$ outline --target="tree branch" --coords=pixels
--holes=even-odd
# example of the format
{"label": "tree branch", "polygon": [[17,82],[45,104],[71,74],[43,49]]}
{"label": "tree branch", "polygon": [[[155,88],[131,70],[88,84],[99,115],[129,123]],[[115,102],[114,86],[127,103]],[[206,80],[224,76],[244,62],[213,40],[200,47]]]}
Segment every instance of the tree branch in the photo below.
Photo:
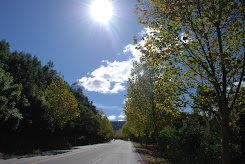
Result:
{"label": "tree branch", "polygon": [[245,53],[244,51],[243,65],[242,71],[240,77],[238,85],[236,89],[235,95],[231,105],[230,108],[231,110],[233,108],[237,98],[240,88],[243,78],[244,74],[245,64]]}

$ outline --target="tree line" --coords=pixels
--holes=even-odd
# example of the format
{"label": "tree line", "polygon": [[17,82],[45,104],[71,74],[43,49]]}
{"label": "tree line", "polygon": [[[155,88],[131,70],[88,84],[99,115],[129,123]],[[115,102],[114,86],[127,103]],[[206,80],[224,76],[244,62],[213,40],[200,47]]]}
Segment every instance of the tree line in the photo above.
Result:
{"label": "tree line", "polygon": [[107,141],[113,136],[113,130],[109,121],[105,115],[95,107],[91,101],[83,94],[82,89],[78,87],[75,83],[71,86],[53,69],[54,65],[50,60],[44,67],[37,57],[21,52],[10,52],[10,48],[9,44],[4,40],[0,42],[0,82],[1,86],[0,91],[0,129],[1,133],[0,140],[0,152],[9,153],[29,153],[35,151],[39,151],[62,148],[67,148],[74,145],[80,145],[89,144]]}
{"label": "tree line", "polygon": [[245,65],[244,32],[245,28],[244,1],[239,1],[225,0],[227,1],[213,0],[137,0],[135,12],[138,16],[138,21],[148,30],[140,40],[134,37],[134,41],[142,55],[140,62],[135,63],[131,73],[128,83],[126,104],[124,108],[127,121],[119,133],[124,138],[134,140],[146,145],[153,142],[158,148],[159,153],[168,160],[174,163],[241,163],[245,161],[245,98],[244,73]]}

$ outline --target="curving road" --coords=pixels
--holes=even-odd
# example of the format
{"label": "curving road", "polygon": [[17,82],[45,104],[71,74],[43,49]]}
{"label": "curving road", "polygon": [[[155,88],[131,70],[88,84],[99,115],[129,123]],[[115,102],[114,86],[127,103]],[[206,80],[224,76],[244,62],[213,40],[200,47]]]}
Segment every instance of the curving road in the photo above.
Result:
{"label": "curving road", "polygon": [[22,156],[19,156],[7,159],[0,159],[0,164],[143,164],[142,159],[136,151],[132,143],[128,141],[116,140],[108,143],[100,144],[75,147],[69,150],[59,150],[44,152],[40,154],[34,154]]}

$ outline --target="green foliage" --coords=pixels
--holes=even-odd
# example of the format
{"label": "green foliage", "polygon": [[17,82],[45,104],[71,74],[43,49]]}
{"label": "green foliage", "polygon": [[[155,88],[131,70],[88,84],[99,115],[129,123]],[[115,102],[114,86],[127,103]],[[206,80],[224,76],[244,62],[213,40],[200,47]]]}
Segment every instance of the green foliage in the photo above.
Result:
{"label": "green foliage", "polygon": [[78,117],[79,117],[79,113],[78,106],[77,102],[73,94],[68,90],[68,86],[64,81],[63,79],[57,76],[48,87],[45,91],[45,96],[46,102],[45,107],[44,118],[48,121],[50,126],[49,127],[52,131],[56,128],[63,128],[67,122],[73,120]]}
{"label": "green foliage", "polygon": [[114,138],[117,139],[124,139],[122,129],[120,129],[114,132]]}
{"label": "green foliage", "polygon": [[112,138],[114,134],[112,125],[111,124],[106,116],[102,115],[100,116],[101,120],[100,125],[99,134],[104,140],[108,140]]}
{"label": "green foliage", "polygon": [[110,121],[110,122],[112,125],[114,131],[116,131],[122,128],[126,121]]}
{"label": "green foliage", "polygon": [[[19,99],[21,100],[16,105],[23,117],[22,121],[20,122],[21,130],[29,128],[33,130],[43,128],[44,123],[42,120],[42,109],[41,109],[45,102],[44,96],[44,92],[46,88],[50,84],[52,80],[56,75],[56,71],[52,69],[53,65],[52,62],[49,62],[48,65],[42,66],[40,61],[36,57],[32,57],[31,54],[26,54],[22,52],[16,52],[11,53],[9,49],[9,44],[4,41],[0,41],[0,61],[5,64],[1,67],[6,71],[13,77],[13,84],[22,84],[21,94]],[[27,129],[24,133],[30,133]]]}
{"label": "green foliage", "polygon": [[2,130],[11,130],[9,131],[15,130],[18,128],[20,120],[23,118],[22,115],[17,107],[18,102],[19,104],[22,86],[18,84],[13,84],[13,77],[11,77],[9,73],[5,72],[1,67],[0,69],[0,87],[1,85],[0,92],[0,126]]}
{"label": "green foliage", "polygon": [[187,114],[183,113],[182,115],[175,120],[173,126],[167,127],[161,131],[160,146],[164,154],[163,156],[168,159],[174,163],[219,163],[220,145],[219,140],[220,142],[220,135],[212,129],[210,129],[210,124],[216,124],[213,120],[208,121],[202,116],[198,114]]}
{"label": "green foliage", "polygon": [[81,137],[82,137],[82,139],[81,143],[77,142],[77,144],[84,144],[87,142],[92,143],[97,142],[99,134],[100,124],[100,120],[98,115],[98,111],[97,111],[95,106],[90,102],[86,96],[85,96],[80,88],[75,89],[75,85],[74,84],[72,89],[71,87],[71,90],[75,97],[77,101],[78,105],[79,113],[80,117],[77,118],[73,121],[72,121],[74,125],[73,130],[76,136]]}
{"label": "green foliage", "polygon": [[[0,140],[0,151],[11,153],[15,152],[20,153],[30,153],[34,149],[47,150],[66,147],[70,145],[81,145],[102,142],[109,139],[113,133],[110,127],[104,119],[102,120],[98,111],[91,101],[83,94],[81,89],[75,85],[71,87],[61,78],[57,76],[57,72],[53,69],[54,65],[51,61],[43,66],[37,57],[21,52],[10,52],[9,44],[5,41],[0,41],[0,82],[1,86],[0,91],[0,127],[1,131]],[[103,137],[99,133],[103,131]]]}
{"label": "green foliage", "polygon": [[[239,0],[235,1],[230,0],[224,1],[218,1],[205,0],[194,1],[156,0],[142,1],[138,0],[135,11],[138,15],[138,22],[152,31],[142,38],[147,43],[142,47],[138,47],[143,54],[143,58],[146,58],[150,63],[152,68],[159,68],[161,73],[158,83],[162,94],[180,93],[178,97],[180,103],[173,103],[183,107],[185,103],[180,101],[188,94],[191,101],[189,105],[194,106],[200,105],[198,108],[210,113],[210,116],[215,116],[221,128],[222,144],[222,163],[230,163],[229,155],[230,131],[231,114],[236,111],[235,107],[241,94],[241,85],[244,80],[245,57],[244,48],[244,27],[245,22],[244,1]],[[161,103],[159,104],[168,109],[169,104]],[[199,90],[198,98],[192,94]],[[208,106],[210,102],[212,107]]]}
{"label": "green foliage", "polygon": [[135,136],[141,142],[143,139],[147,146],[147,142],[151,142],[153,141],[158,142],[160,130],[167,125],[171,124],[172,117],[178,109],[177,102],[178,94],[174,88],[175,85],[173,85],[167,89],[161,88],[163,89],[159,90],[159,78],[162,74],[157,67],[153,68],[149,66],[149,62],[146,58],[142,58],[140,63],[134,63],[134,67],[128,82],[127,97],[126,103],[124,108],[127,119],[127,123],[128,131]]}
{"label": "green foliage", "polygon": [[130,79],[129,77],[127,92],[127,98],[126,103],[124,109],[125,113],[127,116],[127,123],[129,127],[130,125],[130,130],[135,136],[136,137],[148,139],[149,135],[155,130],[151,128],[155,128],[154,124],[155,108],[154,98],[153,87],[152,81],[153,81],[150,68],[145,65],[138,63],[134,63],[134,68],[132,71]]}

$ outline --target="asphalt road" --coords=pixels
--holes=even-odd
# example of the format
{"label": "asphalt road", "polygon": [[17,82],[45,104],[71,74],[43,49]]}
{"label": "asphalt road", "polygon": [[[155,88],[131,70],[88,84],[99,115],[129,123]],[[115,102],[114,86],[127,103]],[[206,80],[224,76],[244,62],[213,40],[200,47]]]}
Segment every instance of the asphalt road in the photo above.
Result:
{"label": "asphalt road", "polygon": [[13,157],[8,159],[0,159],[0,164],[144,164],[140,156],[136,151],[132,143],[128,141],[116,140],[108,143],[91,145],[76,147],[74,147],[68,150],[57,150],[45,152],[38,154],[33,154]]}

